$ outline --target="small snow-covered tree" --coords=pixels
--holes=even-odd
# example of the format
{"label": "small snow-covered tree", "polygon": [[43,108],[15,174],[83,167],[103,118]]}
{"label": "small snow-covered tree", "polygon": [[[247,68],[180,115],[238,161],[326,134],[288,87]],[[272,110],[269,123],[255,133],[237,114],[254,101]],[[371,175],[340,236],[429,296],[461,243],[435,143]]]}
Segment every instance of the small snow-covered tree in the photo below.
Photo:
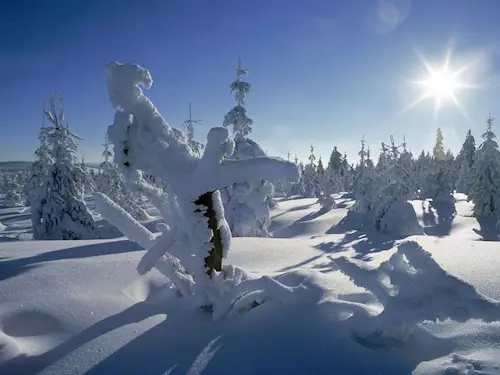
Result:
{"label": "small snow-covered tree", "polygon": [[4,180],[2,186],[5,194],[4,201],[5,205],[11,207],[21,206],[24,204],[25,200],[22,194],[23,187],[20,183],[20,179],[17,175],[21,172],[16,173],[12,172],[8,172],[3,176]]}
{"label": "small snow-covered tree", "polygon": [[436,140],[435,145],[433,149],[433,155],[435,160],[444,160],[445,158],[445,153],[443,143],[443,136],[442,132],[440,128],[437,128],[436,135]]}
{"label": "small snow-covered tree", "polygon": [[[114,145],[115,161],[123,173],[127,184],[134,186],[139,185],[164,218],[167,225],[162,226],[162,233],[158,238],[104,195],[96,194],[96,207],[107,220],[115,224],[132,240],[141,244],[148,250],[138,265],[139,274],[145,274],[154,267],[171,281],[165,289],[176,288],[178,294],[187,299],[186,305],[194,308],[205,307],[212,311],[214,318],[229,316],[249,309],[268,300],[283,300],[293,291],[271,278],[254,279],[245,271],[237,267],[221,264],[230,249],[231,232],[225,218],[219,189],[239,183],[272,179],[296,179],[298,175],[296,166],[281,159],[265,157],[238,159],[227,159],[233,152],[234,144],[226,128],[214,128],[209,131],[206,145],[202,158],[193,152],[184,133],[170,127],[139,86],[150,87],[153,81],[149,71],[135,64],[120,64],[115,62],[105,65],[110,99],[116,111],[113,125],[107,130]],[[161,196],[148,189],[142,177],[143,173],[163,179],[167,187],[167,196]]]}
{"label": "small snow-covered tree", "polygon": [[500,219],[500,153],[495,134],[492,129],[493,123],[493,117],[490,115],[487,120],[487,125],[486,132],[481,136],[484,140],[480,146],[476,154],[476,159],[469,197],[474,203],[474,215],[478,218],[485,219],[492,218],[498,220]]}
{"label": "small snow-covered tree", "polygon": [[475,139],[470,130],[468,130],[465,140],[459,153],[456,159],[457,163],[461,165],[463,160],[465,160],[471,169],[474,163],[476,150]]}
{"label": "small snow-covered tree", "polygon": [[85,176],[79,165],[75,165],[74,153],[78,150],[74,140],[79,138],[70,131],[65,122],[62,100],[60,96],[60,111],[59,116],[56,112],[54,96],[52,94],[49,109],[44,111],[47,118],[54,126],[44,128],[45,137],[50,150],[53,163],[50,168],[45,188],[32,204],[32,220],[35,239],[74,240],[96,238],[96,233],[94,220],[83,199]]}
{"label": "small snow-covered tree", "polygon": [[195,124],[199,124],[202,122],[199,120],[193,120],[192,117],[192,110],[191,103],[189,103],[189,118],[183,124],[184,128],[185,128],[188,139],[188,143],[193,150],[193,151],[199,155],[201,155],[204,145],[199,142],[195,140],[194,139],[194,126]]}
{"label": "small snow-covered tree", "polygon": [[328,169],[333,170],[339,173],[343,163],[342,156],[342,154],[338,151],[337,146],[334,146],[334,148],[331,154],[327,168]]}

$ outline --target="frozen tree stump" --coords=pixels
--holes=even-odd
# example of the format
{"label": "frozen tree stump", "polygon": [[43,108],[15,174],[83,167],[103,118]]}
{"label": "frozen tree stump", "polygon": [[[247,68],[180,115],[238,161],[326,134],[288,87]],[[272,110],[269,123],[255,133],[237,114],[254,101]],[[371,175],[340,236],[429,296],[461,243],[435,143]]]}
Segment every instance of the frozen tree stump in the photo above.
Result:
{"label": "frozen tree stump", "polygon": [[[214,207],[212,198],[213,192],[206,192],[199,197],[194,203],[198,206],[202,206],[206,207],[204,215],[208,220],[208,227],[214,232],[210,241],[213,246],[210,251],[209,256],[205,258],[205,266],[207,270],[208,277],[212,275],[213,269],[219,272],[222,271],[223,248],[221,236]],[[200,212],[203,210],[197,209],[196,212]]]}

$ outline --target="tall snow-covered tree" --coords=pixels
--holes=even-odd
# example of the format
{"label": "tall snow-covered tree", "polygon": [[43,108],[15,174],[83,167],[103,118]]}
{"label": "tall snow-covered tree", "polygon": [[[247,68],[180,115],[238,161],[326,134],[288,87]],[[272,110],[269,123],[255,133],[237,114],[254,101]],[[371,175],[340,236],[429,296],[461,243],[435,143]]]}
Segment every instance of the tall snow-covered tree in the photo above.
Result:
{"label": "tall snow-covered tree", "polygon": [[194,139],[194,125],[199,124],[202,122],[199,120],[193,120],[192,117],[192,110],[191,103],[189,103],[189,118],[183,124],[184,128],[185,128],[188,139],[188,143],[189,145],[193,150],[193,151],[199,155],[201,155],[203,148],[203,144],[195,140]]}
{"label": "tall snow-covered tree", "polygon": [[304,171],[303,175],[304,179],[305,197],[312,198],[319,196],[318,185],[318,177],[316,167],[316,157],[314,153],[314,147],[312,144],[310,147],[309,163],[304,166]]}
{"label": "tall snow-covered tree", "polygon": [[374,170],[369,167],[366,162],[368,158],[368,154],[365,145],[364,136],[361,142],[361,148],[358,154],[360,158],[358,166],[355,171],[355,175],[353,185],[353,191],[356,202],[352,209],[362,214],[369,215],[372,213],[374,201],[374,192],[376,175]]}
{"label": "tall snow-covered tree", "polygon": [[465,140],[459,153],[456,159],[459,165],[463,162],[461,161],[465,159],[470,169],[474,163],[476,150],[475,139],[471,132],[469,128]]}
{"label": "tall snow-covered tree", "polygon": [[500,153],[495,134],[492,128],[494,118],[490,115],[487,120],[486,132],[481,136],[484,140],[480,146],[476,154],[476,161],[474,165],[474,171],[472,187],[471,186],[469,197],[474,203],[474,215],[478,218],[485,219],[492,218],[498,220],[500,219]]}
{"label": "tall snow-covered tree", "polygon": [[[271,198],[275,188],[270,181],[246,181],[237,183],[226,188],[222,193],[225,209],[226,219],[231,229],[233,236],[246,237],[269,237],[268,228],[270,224],[270,210],[276,202]],[[230,159],[237,160],[267,156],[259,144],[249,138],[253,122],[247,115],[247,111],[245,107],[246,98],[250,91],[252,85],[242,79],[249,73],[241,65],[240,59],[236,71],[236,79],[230,86],[231,92],[235,97],[237,105],[226,114],[223,124],[224,127],[232,127],[235,147]]]}
{"label": "tall snow-covered tree", "polygon": [[433,155],[435,160],[444,160],[445,158],[445,153],[443,143],[443,135],[441,129],[442,128],[437,128],[436,135],[436,140],[435,145],[433,149]]}
{"label": "tall snow-covered tree", "polygon": [[75,139],[81,139],[70,131],[65,121],[62,101],[62,97],[59,98],[60,104],[59,116],[56,112],[55,100],[52,94],[49,109],[44,111],[47,118],[53,126],[44,128],[45,137],[50,150],[53,163],[50,168],[44,191],[36,199],[32,205],[32,220],[35,239],[74,240],[95,238],[97,235],[94,220],[83,199],[85,176],[79,165],[75,165],[75,159],[74,155],[77,150]]}
{"label": "tall snow-covered tree", "polygon": [[[38,138],[40,143],[39,147],[35,151],[35,159],[31,167],[31,175],[28,182],[26,191],[27,203],[30,205],[42,192],[45,187],[49,172],[49,168],[53,164],[50,155],[50,150],[47,143],[47,134],[45,130],[44,131],[46,114],[42,113],[43,117],[42,122],[42,126],[39,132]],[[44,103],[43,107],[45,107]]]}
{"label": "tall snow-covered tree", "polygon": [[331,154],[327,168],[337,172],[341,172],[340,171],[342,164],[342,154],[338,151],[337,146],[334,146],[334,148]]}
{"label": "tall snow-covered tree", "polygon": [[233,133],[235,140],[246,137],[251,133],[252,129],[253,120],[247,116],[247,111],[244,105],[245,105],[246,98],[251,89],[251,84],[243,80],[243,79],[248,73],[247,69],[242,68],[240,59],[236,68],[236,79],[230,86],[231,93],[234,94],[237,105],[227,113],[224,119],[223,124],[224,127],[228,127],[232,126]]}
{"label": "tall snow-covered tree", "polygon": [[420,198],[424,199],[429,198],[436,202],[443,201],[449,201],[452,199],[453,189],[453,178],[451,169],[444,150],[442,131],[438,127],[436,134],[436,142],[433,151],[433,157],[430,166],[425,172],[422,186],[420,188]]}

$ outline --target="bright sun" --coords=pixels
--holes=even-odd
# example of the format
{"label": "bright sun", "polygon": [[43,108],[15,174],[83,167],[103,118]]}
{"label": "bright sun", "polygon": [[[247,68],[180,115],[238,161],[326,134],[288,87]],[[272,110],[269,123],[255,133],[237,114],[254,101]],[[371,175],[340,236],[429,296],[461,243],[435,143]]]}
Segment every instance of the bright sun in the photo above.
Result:
{"label": "bright sun", "polygon": [[411,81],[416,85],[422,88],[422,93],[420,97],[403,110],[403,112],[412,108],[421,102],[427,99],[433,99],[435,104],[435,116],[444,102],[452,102],[461,111],[463,115],[467,117],[465,112],[457,97],[461,90],[467,88],[473,88],[474,86],[468,85],[460,81],[460,76],[473,64],[469,64],[459,69],[455,70],[450,70],[451,51],[448,51],[444,63],[440,66],[433,66],[424,58],[419,54],[418,56],[425,70],[425,76],[423,80],[415,81]]}
{"label": "bright sun", "polygon": [[451,73],[445,69],[438,70],[432,70],[429,75],[428,79],[421,82],[425,88],[427,92],[428,96],[434,97],[439,102],[445,99],[449,99],[454,100],[456,91],[459,89],[460,84],[457,80],[456,74]]}

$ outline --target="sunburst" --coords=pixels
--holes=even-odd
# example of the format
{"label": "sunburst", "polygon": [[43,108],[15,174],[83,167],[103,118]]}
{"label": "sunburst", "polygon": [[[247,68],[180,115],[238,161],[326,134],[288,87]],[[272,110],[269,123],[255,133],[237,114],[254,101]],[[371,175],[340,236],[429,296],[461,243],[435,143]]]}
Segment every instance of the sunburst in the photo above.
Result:
{"label": "sunburst", "polygon": [[413,84],[422,88],[422,95],[402,111],[404,112],[416,106],[425,100],[430,99],[434,99],[434,114],[436,115],[442,106],[447,102],[453,103],[465,117],[468,117],[464,108],[460,102],[458,97],[462,90],[467,89],[475,88],[476,86],[468,84],[461,80],[462,74],[470,68],[472,63],[465,65],[458,69],[452,70],[450,66],[451,58],[451,50],[448,50],[444,61],[441,65],[432,65],[428,60],[418,53],[417,54],[425,70],[425,79],[412,81]]}

